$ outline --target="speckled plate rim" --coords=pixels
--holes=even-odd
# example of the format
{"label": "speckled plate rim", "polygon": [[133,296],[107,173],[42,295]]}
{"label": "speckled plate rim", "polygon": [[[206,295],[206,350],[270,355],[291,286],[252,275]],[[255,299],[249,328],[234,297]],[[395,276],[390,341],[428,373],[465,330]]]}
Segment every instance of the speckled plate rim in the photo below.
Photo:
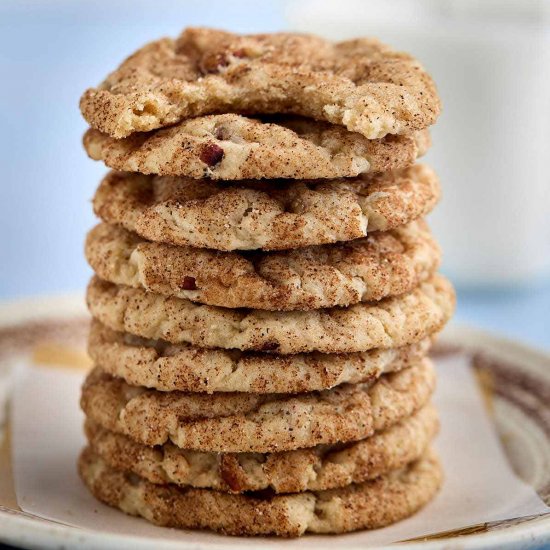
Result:
{"label": "speckled plate rim", "polygon": [[[135,550],[154,548],[161,550],[183,549],[192,550],[221,550],[229,548],[223,541],[205,544],[185,541],[182,533],[182,540],[170,541],[159,538],[128,536],[95,531],[69,526],[5,507],[0,505],[0,541],[25,547],[46,549],[73,547],[77,546],[83,550],[99,548],[125,549],[130,547]],[[446,548],[460,549],[511,548],[517,549],[538,547],[550,541],[550,516],[523,519],[519,522],[500,522],[497,529],[464,536],[455,536],[451,533],[429,540],[418,540],[402,542],[398,545],[428,550]],[[550,377],[550,354],[523,344],[471,327],[454,324],[447,328],[441,339],[442,343],[449,348],[462,347],[498,360],[530,366],[538,370],[547,369]],[[0,304],[0,328],[33,320],[64,319],[85,314],[83,296],[72,294],[47,297],[28,298]],[[361,548],[343,537],[340,541],[348,548]],[[327,536],[325,548],[333,547],[337,539]],[[269,538],[257,541],[264,549],[271,546]],[[396,548],[394,544],[382,548]]]}

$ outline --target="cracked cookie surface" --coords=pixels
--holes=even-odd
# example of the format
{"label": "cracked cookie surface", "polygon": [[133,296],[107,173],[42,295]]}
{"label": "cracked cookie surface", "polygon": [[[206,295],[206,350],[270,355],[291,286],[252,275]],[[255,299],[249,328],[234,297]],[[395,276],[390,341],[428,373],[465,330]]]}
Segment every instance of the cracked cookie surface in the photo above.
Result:
{"label": "cracked cookie surface", "polygon": [[285,180],[256,181],[250,180],[229,184],[207,180],[144,175],[118,172],[110,172],[100,184],[93,201],[95,214],[106,222],[119,225],[151,241],[219,250],[280,250],[352,240],[366,236],[368,231],[386,231],[406,224],[423,216],[432,210],[440,196],[439,179],[430,167],[419,164],[401,170],[346,179],[289,181]]}
{"label": "cracked cookie surface", "polygon": [[176,344],[190,343],[199,347],[233,349],[293,354],[304,352],[342,353],[365,351],[376,348],[392,348],[415,343],[439,331],[451,316],[455,303],[454,289],[442,275],[437,274],[407,294],[375,302],[360,303],[346,308],[278,312],[261,310],[231,309],[197,304],[186,299],[164,296],[140,289],[115,285],[94,277],[88,286],[87,303],[92,316],[111,329],[150,339],[163,340]]}
{"label": "cracked cookie surface", "polygon": [[435,388],[435,370],[429,359],[423,359],[418,364],[398,372],[387,374],[370,383],[338,386],[329,390],[296,395],[280,394],[219,393],[211,394],[175,392],[163,392],[129,385],[121,379],[114,378],[97,367],[88,375],[82,389],[81,405],[86,416],[108,430],[125,435],[144,445],[161,445],[169,441],[180,448],[212,452],[270,452],[292,450],[324,444],[331,444],[364,439],[399,422],[427,404]]}
{"label": "cracked cookie surface", "polygon": [[150,242],[116,226],[105,224],[98,225],[87,235],[85,251],[88,262],[98,276],[110,282],[188,299],[195,302],[230,308],[248,308],[272,310],[306,310],[349,305],[360,302],[377,300],[406,293],[434,274],[440,264],[440,250],[425,223],[420,221],[386,232],[373,232],[368,237],[349,242],[270,253],[253,253],[223,252]]}
{"label": "cracked cookie surface", "polygon": [[208,488],[233,493],[269,490],[279,493],[297,493],[310,490],[325,490],[365,481],[403,467],[422,456],[437,433],[439,426],[437,413],[433,405],[428,405],[391,427],[362,440],[345,444],[325,445],[291,451],[264,454],[258,453],[210,453],[181,449],[170,443],[161,446],[149,447],[135,442],[128,437],[108,430],[90,420],[86,422],[85,430],[90,447],[110,466],[119,470],[130,471],[155,484],[171,483],[184,487]]}
{"label": "cracked cookie surface", "polygon": [[365,352],[338,354],[309,353],[286,355],[246,352],[235,350],[209,349],[188,345],[174,345],[163,341],[147,340],[125,333],[112,331],[93,319],[89,338],[88,351],[94,363],[113,376],[122,378],[132,385],[157,389],[162,391],[219,392],[276,393],[300,393],[328,389],[341,384],[370,382],[385,373],[398,371],[417,363],[430,351],[431,337],[401,348],[377,349]]}
{"label": "cracked cookie surface", "polygon": [[231,180],[271,178],[283,178],[296,179],[350,177],[369,172],[382,172],[409,166],[428,149],[430,140],[427,130],[408,136],[389,136],[376,140],[369,140],[359,134],[349,132],[343,127],[305,119],[281,119],[274,123],[267,123],[233,114],[223,114],[191,119],[169,128],[147,133],[139,133],[123,139],[116,139],[91,128],[84,136],[84,146],[89,156],[117,170],[150,174]]}
{"label": "cracked cookie surface", "polygon": [[241,35],[207,28],[188,28],[175,40],[166,38],[150,43],[133,54],[98,87],[86,90],[80,101],[82,114],[92,127],[117,138],[170,125],[191,117],[220,112],[237,112],[247,114],[270,113],[291,113],[341,125],[370,139],[381,138],[388,134],[405,134],[428,127],[435,122],[440,110],[440,103],[434,83],[418,61],[406,53],[396,52],[374,39],[365,38],[333,43],[316,36],[288,33]]}

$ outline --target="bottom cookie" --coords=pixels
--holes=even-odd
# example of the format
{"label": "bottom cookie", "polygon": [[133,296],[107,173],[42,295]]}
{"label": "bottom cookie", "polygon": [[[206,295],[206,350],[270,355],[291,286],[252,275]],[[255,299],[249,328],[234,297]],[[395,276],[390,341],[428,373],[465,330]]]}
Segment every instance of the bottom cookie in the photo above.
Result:
{"label": "bottom cookie", "polygon": [[86,448],[81,455],[79,462],[79,473],[84,482],[96,498],[131,515],[140,516],[157,525],[178,528],[209,529],[231,535],[275,535],[289,537],[299,536],[307,532],[332,534],[382,527],[408,517],[425,505],[435,496],[443,481],[443,473],[437,457],[431,450],[422,458],[401,469],[389,473],[374,480],[330,490],[277,496],[264,492],[235,495],[208,489],[182,488],[172,485],[155,485],[134,474],[122,472],[110,467],[90,449]]}

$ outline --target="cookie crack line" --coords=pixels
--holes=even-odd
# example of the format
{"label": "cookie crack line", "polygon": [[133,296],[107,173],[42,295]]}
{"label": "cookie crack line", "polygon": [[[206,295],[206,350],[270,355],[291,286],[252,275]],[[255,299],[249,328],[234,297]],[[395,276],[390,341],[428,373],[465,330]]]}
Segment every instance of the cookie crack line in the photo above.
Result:
{"label": "cookie crack line", "polygon": [[433,274],[439,265],[440,250],[424,222],[413,222],[407,226],[386,232],[373,233],[368,238],[342,244],[305,248],[294,251],[249,256],[233,252],[221,252],[149,242],[118,227],[105,224],[98,225],[87,236],[85,250],[87,259],[96,274],[108,282],[144,289],[168,296],[174,296],[201,303],[229,308],[248,308],[272,310],[307,310],[349,305],[406,293]]}
{"label": "cookie crack line", "polygon": [[318,37],[286,33],[241,36],[211,29],[189,28],[177,40],[163,39],[149,44],[132,55],[97,88],[88,89],[81,98],[80,105],[83,116],[92,127],[119,138],[173,124],[191,117],[219,112],[264,113],[292,113],[345,126],[349,131],[360,133],[369,139],[381,138],[388,134],[405,134],[428,127],[435,122],[440,110],[440,102],[433,82],[417,60],[404,53],[397,53],[374,39],[358,39],[334,44]]}
{"label": "cookie crack line", "polygon": [[207,348],[235,349],[278,353],[282,355],[316,351],[327,353],[361,352],[376,348],[392,348],[415,343],[439,331],[454,311],[455,297],[451,284],[441,275],[437,274],[407,294],[373,303],[360,303],[345,309],[340,308],[306,311],[279,312],[256,310],[236,310],[196,304],[183,298],[167,297],[138,289],[114,285],[94,276],[88,288],[87,301],[91,314],[102,323],[113,330],[155,340],[165,340],[174,344],[188,343]]}

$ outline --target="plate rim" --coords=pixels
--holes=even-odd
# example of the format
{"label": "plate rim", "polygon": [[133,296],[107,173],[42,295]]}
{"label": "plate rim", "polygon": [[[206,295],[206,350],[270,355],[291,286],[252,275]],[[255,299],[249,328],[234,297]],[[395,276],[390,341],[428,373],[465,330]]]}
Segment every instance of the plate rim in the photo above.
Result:
{"label": "plate rim", "polygon": [[[122,535],[114,533],[105,533],[57,523],[41,518],[14,512],[0,506],[0,541],[10,544],[20,545],[24,548],[65,548],[67,544],[78,544],[82,550],[108,547],[114,550],[132,547],[136,550],[149,549],[153,543],[160,550],[227,550],[228,546],[222,541],[205,544],[198,542],[187,542],[183,540],[167,540],[157,537],[145,537]],[[500,530],[470,535],[423,541],[406,541],[375,547],[381,550],[394,550],[397,545],[425,550],[436,550],[446,546],[468,550],[474,550],[492,548],[529,548],[550,541],[550,517],[545,516],[532,519]],[[333,547],[335,536],[330,535],[326,537],[327,543],[316,546],[321,550]],[[348,543],[345,547],[353,550],[363,548],[361,544]],[[270,548],[269,539],[258,538],[264,548]]]}

